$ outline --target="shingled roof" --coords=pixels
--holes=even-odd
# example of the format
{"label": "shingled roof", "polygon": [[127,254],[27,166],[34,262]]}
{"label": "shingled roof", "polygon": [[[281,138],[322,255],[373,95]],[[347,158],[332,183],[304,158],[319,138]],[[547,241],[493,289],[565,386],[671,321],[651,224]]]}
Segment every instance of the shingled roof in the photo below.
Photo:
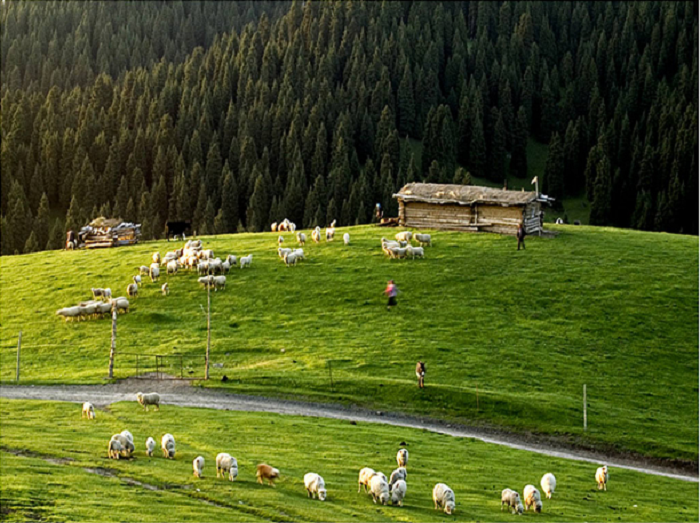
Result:
{"label": "shingled roof", "polygon": [[481,186],[443,184],[421,183],[409,183],[392,196],[400,200],[442,204],[456,203],[462,205],[471,205],[476,203],[509,206],[523,206],[538,199],[537,193],[499,189]]}

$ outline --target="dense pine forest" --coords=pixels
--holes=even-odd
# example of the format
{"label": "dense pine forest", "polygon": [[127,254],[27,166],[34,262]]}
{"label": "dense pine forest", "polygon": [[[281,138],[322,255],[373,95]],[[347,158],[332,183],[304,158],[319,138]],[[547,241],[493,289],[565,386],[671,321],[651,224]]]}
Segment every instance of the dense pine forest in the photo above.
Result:
{"label": "dense pine forest", "polygon": [[97,215],[112,216],[142,223],[144,238],[162,237],[166,220],[190,220],[199,234],[262,230],[284,217],[304,226],[324,225],[336,218],[339,225],[371,222],[374,202],[381,202],[389,215],[397,213],[392,194],[408,181],[471,183],[472,176],[500,183],[508,176],[526,177],[528,138],[549,144],[541,190],[558,200],[583,194],[590,204],[590,224],[698,234],[698,14],[695,2],[315,2],[287,2],[5,2],[1,8],[1,232],[2,254],[61,248],[66,230],[79,228]]}

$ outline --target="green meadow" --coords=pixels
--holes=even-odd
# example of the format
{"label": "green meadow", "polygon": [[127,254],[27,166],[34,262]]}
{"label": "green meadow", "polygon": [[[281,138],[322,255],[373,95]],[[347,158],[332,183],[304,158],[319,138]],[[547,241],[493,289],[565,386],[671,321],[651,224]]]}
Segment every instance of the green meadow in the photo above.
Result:
{"label": "green meadow", "polygon": [[[211,381],[195,383],[241,393],[350,404],[520,432],[545,434],[572,445],[698,462],[698,238],[607,228],[550,226],[561,234],[553,239],[527,237],[525,251],[517,251],[514,237],[435,231],[424,260],[389,260],[380,251],[380,237],[393,235],[399,230],[365,226],[337,229],[335,242],[306,243],[307,261],[288,269],[276,255],[276,233],[242,234],[203,238],[204,248],[212,248],[217,256],[254,254],[251,269],[232,268],[224,291],[212,292]],[[105,383],[112,325],[108,319],[64,323],[54,311],[91,298],[90,287],[111,287],[115,296],[123,295],[139,265],[149,265],[152,252],[172,249],[183,244],[161,241],[108,250],[40,253],[1,258],[0,337],[0,380],[14,382],[18,332],[22,330],[21,383]],[[204,376],[207,293],[198,285],[196,273],[182,271],[155,284],[145,281],[128,314],[119,315],[115,379],[137,373],[134,353],[140,353],[138,373],[155,371],[155,354],[182,354],[186,378]],[[382,292],[388,279],[394,279],[401,291],[398,308],[387,313]],[[417,389],[414,370],[417,359],[427,362],[426,390]],[[588,432],[582,426],[582,390],[585,383],[588,396]],[[164,371],[179,375],[179,358],[164,358]],[[162,297],[159,285],[168,280],[172,294]],[[341,236],[348,230],[352,244],[344,247]],[[295,244],[292,234],[285,234],[285,245]]]}
{"label": "green meadow", "polygon": [[[245,413],[163,406],[159,412],[146,412],[135,402],[112,404],[108,410],[98,410],[96,421],[81,419],[79,404],[2,399],[0,405],[3,423],[0,429],[0,500],[3,521],[260,521],[563,521],[698,521],[697,484],[612,468],[607,491],[598,491],[594,478],[596,464],[564,460],[419,430],[322,419],[259,413]],[[389,475],[396,466],[395,455],[400,445],[409,449],[407,492],[403,507],[375,505],[367,494],[357,492],[357,475],[365,465]],[[558,482],[552,500],[543,499],[543,513],[518,516],[500,510],[500,492],[507,487],[521,491],[526,484],[539,485],[543,473],[554,472]],[[117,461],[106,458],[107,443],[112,435],[126,428],[134,435],[136,450],[132,458]],[[433,509],[431,491],[436,482],[445,482],[456,492],[456,512],[452,517]],[[175,460],[164,459],[158,448],[151,459],[145,453],[145,439],[150,436],[158,441],[166,431],[175,435],[177,450]],[[215,455],[226,451],[238,459],[239,475],[235,482],[215,478]],[[302,477],[309,471],[323,475],[329,495],[325,502],[307,499]],[[280,469],[281,477],[274,488],[256,483],[255,466],[263,461]],[[203,479],[193,477],[192,461],[198,454],[206,458]]]}

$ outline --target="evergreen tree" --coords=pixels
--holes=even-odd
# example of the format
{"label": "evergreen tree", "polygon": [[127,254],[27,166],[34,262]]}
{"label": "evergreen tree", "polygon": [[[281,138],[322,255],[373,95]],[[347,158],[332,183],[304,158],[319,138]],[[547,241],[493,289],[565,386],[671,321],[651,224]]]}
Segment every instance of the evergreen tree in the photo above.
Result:
{"label": "evergreen tree", "polygon": [[31,253],[35,252],[39,249],[39,245],[34,231],[33,230],[24,245],[23,253],[28,254],[26,253]]}
{"label": "evergreen tree", "polygon": [[40,202],[36,217],[33,226],[33,230],[36,234],[37,245],[42,248],[47,244],[49,237],[50,230],[49,229],[50,212],[49,205],[49,201],[46,193],[42,193]]}
{"label": "evergreen tree", "polygon": [[267,229],[269,214],[269,206],[268,202],[269,194],[269,189],[262,174],[258,173],[254,186],[254,190],[249,203],[247,213],[247,218],[248,230],[252,232],[259,232]]}
{"label": "evergreen tree", "polygon": [[528,137],[527,124],[527,117],[525,108],[520,106],[517,117],[515,127],[513,134],[513,146],[510,163],[510,173],[519,178],[525,178],[527,175],[527,141]]}
{"label": "evergreen tree", "polygon": [[222,188],[222,206],[221,208],[223,221],[226,232],[235,232],[237,223],[239,219],[239,210],[238,203],[239,199],[236,182],[231,172],[225,167],[224,169],[225,175]]}
{"label": "evergreen tree", "polygon": [[402,79],[398,90],[397,99],[398,115],[398,130],[402,136],[410,135],[414,137],[415,123],[415,106],[411,73],[408,61],[405,66]]}
{"label": "evergreen tree", "polygon": [[560,137],[558,133],[554,133],[550,142],[547,159],[545,165],[544,173],[543,188],[546,189],[548,196],[554,197],[558,205],[564,196],[565,160],[564,155],[564,148]]}
{"label": "evergreen tree", "polygon": [[603,155],[598,164],[596,171],[596,178],[594,186],[594,198],[591,207],[589,222],[593,225],[607,225],[609,222],[609,215],[611,207],[611,194],[612,178],[610,161],[606,155]]}
{"label": "evergreen tree", "polygon": [[477,177],[483,177],[485,173],[484,171],[486,160],[486,145],[484,137],[484,130],[480,113],[476,113],[472,119],[472,127],[470,149],[470,162],[468,166],[470,172]]}
{"label": "evergreen tree", "polygon": [[491,145],[489,149],[488,176],[493,181],[500,182],[505,179],[506,151],[505,147],[506,143],[506,136],[504,122],[499,110],[494,107],[491,110],[490,117],[493,123],[493,135]]}
{"label": "evergreen tree", "polygon": [[46,245],[46,250],[58,250],[64,248],[64,232],[62,224],[59,218],[56,218],[53,226],[50,233],[49,238]]}

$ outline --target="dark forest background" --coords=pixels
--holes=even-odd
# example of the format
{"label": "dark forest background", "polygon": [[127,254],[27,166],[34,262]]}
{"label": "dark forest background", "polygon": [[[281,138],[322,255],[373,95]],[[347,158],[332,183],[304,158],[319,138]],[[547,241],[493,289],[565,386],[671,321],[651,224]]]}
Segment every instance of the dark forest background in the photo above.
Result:
{"label": "dark forest background", "polygon": [[528,138],[550,145],[540,188],[558,200],[583,194],[590,203],[590,224],[698,234],[698,14],[695,2],[267,2],[8,2],[1,7],[1,254],[60,248],[67,229],[77,229],[99,214],[142,223],[144,238],[162,237],[166,220],[191,220],[199,234],[262,230],[285,217],[305,227],[337,220],[339,225],[370,222],[375,202],[381,202],[389,215],[397,211],[391,195],[408,181],[470,183],[472,176],[500,183],[508,176],[526,177]]}

